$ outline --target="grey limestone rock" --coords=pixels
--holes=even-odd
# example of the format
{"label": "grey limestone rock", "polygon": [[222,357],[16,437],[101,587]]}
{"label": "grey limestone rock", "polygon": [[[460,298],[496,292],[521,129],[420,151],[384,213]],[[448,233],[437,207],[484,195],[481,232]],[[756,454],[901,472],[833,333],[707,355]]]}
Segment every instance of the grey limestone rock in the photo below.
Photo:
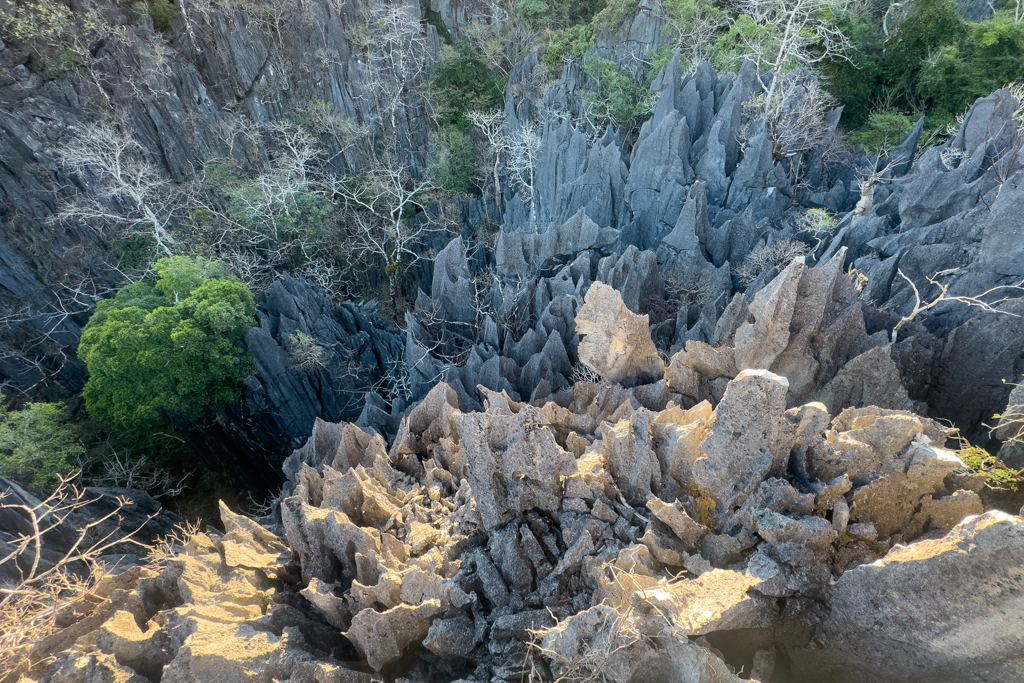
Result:
{"label": "grey limestone rock", "polygon": [[[1019,656],[1020,631],[1013,626],[1019,619],[1020,590],[1016,581],[1009,580],[1024,546],[1020,518],[993,511],[964,521],[944,537],[894,549],[879,562],[861,565],[844,573],[833,588],[828,615],[807,647],[793,650],[795,680],[820,680],[823,675],[834,681],[887,681],[923,678],[934,681],[958,681],[971,678],[994,681],[1010,681],[1019,678],[1024,665]],[[900,617],[892,618],[893,609],[899,609]]]}

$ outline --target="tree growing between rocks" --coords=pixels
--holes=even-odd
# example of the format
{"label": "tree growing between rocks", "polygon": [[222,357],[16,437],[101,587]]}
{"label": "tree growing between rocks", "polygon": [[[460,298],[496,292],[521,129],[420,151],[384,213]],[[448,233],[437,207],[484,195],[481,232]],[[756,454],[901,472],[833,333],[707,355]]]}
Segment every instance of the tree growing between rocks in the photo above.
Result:
{"label": "tree growing between rocks", "polygon": [[408,266],[423,257],[423,251],[415,247],[430,233],[444,230],[444,226],[429,218],[417,216],[417,210],[422,210],[429,195],[439,189],[435,182],[429,178],[416,177],[410,168],[397,162],[393,155],[387,155],[377,160],[372,167],[360,174],[338,178],[330,188],[335,198],[345,209],[343,241],[352,259],[352,267],[361,259],[380,259],[389,282],[389,290],[393,300],[397,295],[399,270],[403,265]]}
{"label": "tree growing between rocks", "polygon": [[495,203],[499,208],[502,206],[501,173],[504,161],[511,148],[511,142],[505,130],[505,119],[504,114],[500,109],[489,113],[471,112],[467,114],[467,118],[484,137],[487,142],[486,161],[493,178]]}
{"label": "tree growing between rocks", "polygon": [[391,130],[396,130],[397,116],[404,96],[411,92],[427,78],[431,62],[431,56],[426,34],[420,21],[419,8],[416,4],[397,1],[382,3],[370,9],[368,16],[367,30],[353,32],[350,41],[356,36],[359,43],[366,51],[366,88],[374,99],[379,119],[390,123]]}
{"label": "tree growing between rocks", "polygon": [[1011,291],[1024,292],[1024,281],[1015,285],[1006,285],[993,287],[977,295],[951,295],[949,291],[950,285],[940,281],[940,279],[955,272],[960,269],[950,269],[938,272],[927,278],[928,282],[939,289],[939,293],[929,301],[922,301],[921,294],[916,284],[898,268],[897,272],[910,286],[914,296],[914,304],[911,312],[904,316],[894,327],[891,334],[891,341],[895,344],[899,332],[904,326],[913,321],[920,315],[934,308],[944,302],[957,302],[980,308],[984,311],[1017,317],[1017,314],[997,308],[998,305],[1014,297],[1005,296],[989,300],[994,295]]}
{"label": "tree growing between rocks", "polygon": [[782,83],[781,76],[785,71],[800,66],[808,67],[830,58],[846,58],[852,46],[849,39],[835,22],[835,17],[843,12],[847,4],[846,0],[744,0],[738,7],[739,13],[747,18],[747,22],[737,21],[734,27],[747,51],[747,55],[771,73],[771,81],[766,92],[765,101],[770,107]]}
{"label": "tree growing between rocks", "polygon": [[510,180],[514,189],[526,198],[529,205],[531,226],[536,226],[535,185],[534,179],[536,166],[541,148],[541,140],[534,125],[530,122],[523,122],[507,136],[508,154],[508,160],[506,166],[510,174]]}
{"label": "tree growing between rocks", "polygon": [[154,266],[157,275],[125,287],[113,298],[99,303],[82,336],[79,352],[91,375],[83,391],[90,416],[129,431],[150,430],[176,420],[192,422],[205,416],[214,404],[232,402],[240,396],[240,384],[251,372],[251,361],[241,342],[254,321],[255,307],[251,291],[233,278],[222,263],[197,261],[178,256],[158,261]]}
{"label": "tree growing between rocks", "polygon": [[14,479],[20,482],[34,495],[44,496],[56,487],[62,477],[70,475],[78,466],[79,457],[84,453],[74,426],[69,423],[68,411],[63,404],[43,403],[28,403],[22,410],[11,410],[6,402],[0,404],[0,476]]}

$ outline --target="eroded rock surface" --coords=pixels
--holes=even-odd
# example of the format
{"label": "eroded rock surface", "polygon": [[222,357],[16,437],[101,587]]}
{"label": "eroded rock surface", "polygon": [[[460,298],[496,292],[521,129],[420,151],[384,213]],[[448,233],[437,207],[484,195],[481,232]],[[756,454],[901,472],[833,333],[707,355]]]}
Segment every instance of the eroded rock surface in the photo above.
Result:
{"label": "eroded rock surface", "polygon": [[620,292],[601,282],[595,282],[587,292],[584,305],[576,317],[576,331],[583,336],[579,349],[581,361],[603,378],[612,382],[625,382],[656,378],[661,372],[662,362],[650,336],[647,315],[635,315],[624,305]]}
{"label": "eroded rock surface", "polygon": [[[754,316],[736,325],[735,346],[690,342],[663,373],[660,365],[646,378],[630,369],[623,383],[582,381],[529,402],[480,386],[484,410],[476,410],[457,388],[440,382],[400,417],[392,440],[349,423],[317,422],[311,439],[285,462],[289,479],[270,529],[222,508],[225,532],[198,534],[161,570],[135,567],[120,592],[108,592],[95,620],[59,647],[64,653],[30,673],[41,682],[88,674],[187,683],[254,681],[397,680],[502,682],[602,676],[609,680],[737,681],[753,671],[763,682],[857,681],[960,680],[1017,681],[1021,673],[1017,627],[1024,534],[1020,517],[985,511],[977,478],[946,445],[949,429],[912,411],[867,405],[831,414],[826,403],[795,400],[793,393],[816,396],[820,382],[802,371],[792,340],[801,334]],[[588,332],[594,355],[610,373],[634,366],[631,342],[648,349],[647,328],[638,326],[636,336]],[[597,283],[576,322],[596,324],[599,297],[615,302],[619,313],[604,329],[639,320],[613,290]],[[784,310],[783,289],[799,292],[808,271],[796,262],[752,308]],[[743,367],[754,356],[774,368],[793,368],[801,389],[771,369]],[[458,267],[438,277],[458,281]],[[794,303],[793,316],[811,315]]]}

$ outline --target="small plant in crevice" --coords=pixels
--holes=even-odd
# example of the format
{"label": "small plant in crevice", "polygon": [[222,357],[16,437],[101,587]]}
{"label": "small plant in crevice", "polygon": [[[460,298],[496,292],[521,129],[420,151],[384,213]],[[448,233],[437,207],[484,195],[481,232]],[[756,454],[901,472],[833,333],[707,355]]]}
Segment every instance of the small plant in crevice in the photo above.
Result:
{"label": "small plant in crevice", "polygon": [[300,330],[294,333],[289,339],[291,349],[288,354],[290,367],[297,370],[313,370],[326,367],[330,363],[332,356],[330,350],[321,345],[312,336]]}
{"label": "small plant in crevice", "polygon": [[1015,470],[1006,466],[993,455],[981,448],[975,447],[968,447],[955,451],[957,455],[971,471],[985,476],[987,486],[991,489],[1017,491],[1024,479],[1024,470]]}
{"label": "small plant in crevice", "polygon": [[163,32],[169,30],[171,20],[180,14],[179,10],[167,0],[154,0],[148,6],[147,13],[152,19],[154,27],[157,31]]}

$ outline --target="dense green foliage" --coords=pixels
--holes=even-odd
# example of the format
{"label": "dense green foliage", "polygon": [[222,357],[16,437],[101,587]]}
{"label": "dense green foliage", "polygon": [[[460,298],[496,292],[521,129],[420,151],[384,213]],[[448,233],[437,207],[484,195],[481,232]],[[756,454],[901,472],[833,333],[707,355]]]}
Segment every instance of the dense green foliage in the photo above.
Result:
{"label": "dense green foliage", "polygon": [[[520,0],[516,5],[516,13],[537,28],[550,28],[556,30],[588,23],[600,12],[605,8],[606,0]],[[625,0],[632,3],[635,9],[637,2],[631,0]]]}
{"label": "dense green foliage", "polygon": [[145,430],[173,420],[193,421],[202,418],[214,404],[237,400],[240,384],[251,372],[251,361],[241,344],[247,330],[253,326],[255,308],[252,294],[244,284],[233,280],[222,263],[194,261],[180,256],[159,260],[153,267],[159,277],[143,280],[122,289],[115,298],[101,302],[84,330],[79,351],[91,375],[83,393],[90,416],[124,429]]}
{"label": "dense green foliage", "polygon": [[453,47],[443,46],[431,83],[431,97],[435,110],[435,117],[441,126],[453,126],[464,128],[469,126],[464,114],[471,111],[490,111],[502,100],[502,86],[469,42],[459,41]]}
{"label": "dense green foliage", "polygon": [[[839,24],[854,43],[849,60],[836,59],[823,63],[822,70],[830,91],[844,106],[844,124],[848,129],[877,128],[884,122],[872,116],[898,113],[912,118],[927,114],[929,129],[939,129],[950,123],[976,99],[1024,77],[1024,25],[1017,23],[1011,10],[1000,10],[991,18],[978,23],[967,22],[957,14],[953,0],[915,0],[904,17],[885,16],[889,5],[880,0],[857,15],[849,14],[839,17]],[[884,34],[883,21],[887,22],[889,37]]]}
{"label": "dense green foliage", "polygon": [[473,188],[475,151],[472,139],[457,128],[449,126],[443,128],[438,132],[435,148],[428,160],[427,172],[430,179],[437,187],[446,192],[470,192]]}
{"label": "dense green foliage", "polygon": [[46,498],[57,485],[59,477],[70,474],[78,468],[77,460],[84,452],[75,429],[70,423],[65,405],[55,403],[29,403],[20,411],[9,411],[6,404],[0,404],[0,476],[14,479],[35,495]]}
{"label": "dense green foliage", "polygon": [[595,33],[599,33],[603,29],[613,32],[620,28],[625,21],[633,16],[639,4],[638,0],[608,0],[604,8],[594,16],[592,23]]}
{"label": "dense green foliage", "polygon": [[901,142],[910,131],[914,123],[911,117],[898,112],[886,110],[871,113],[865,125],[850,137],[854,144],[862,144],[867,152],[874,155],[884,155]]}
{"label": "dense green foliage", "polygon": [[593,57],[584,64],[584,70],[593,80],[596,85],[596,90],[583,92],[584,102],[598,127],[612,122],[618,129],[627,133],[638,131],[641,124],[649,117],[650,111],[649,91],[633,81],[627,74],[617,69],[612,61]]}
{"label": "dense green foliage", "polygon": [[[307,179],[300,176],[296,166],[284,165],[255,179],[247,177],[232,163],[215,163],[204,168],[205,184],[227,200],[226,216],[230,221],[202,209],[192,215],[194,223],[212,230],[244,231],[253,241],[253,245],[268,252],[278,250],[282,245],[317,244],[322,243],[331,226],[330,218],[335,207]],[[290,267],[301,266],[305,258],[300,247],[292,247],[284,265]]]}
{"label": "dense green foliage", "polygon": [[154,27],[157,31],[167,31],[170,27],[170,21],[180,13],[168,0],[154,0],[149,4],[148,11],[149,15],[152,19]]}
{"label": "dense green foliage", "polygon": [[580,24],[555,31],[550,34],[547,49],[541,59],[548,68],[549,74],[553,79],[558,77],[566,61],[583,59],[584,55],[593,45],[593,37],[591,28],[589,24]]}
{"label": "dense green foliage", "polygon": [[[975,100],[1024,77],[1024,21],[1017,20],[1012,6],[1002,2],[992,18],[977,23],[964,20],[956,11],[954,0],[915,0],[897,5],[884,0],[867,0],[861,3],[837,4],[814,15],[823,28],[817,34],[808,27],[805,37],[808,43],[800,57],[782,60],[782,72],[811,61],[830,94],[844,107],[843,124],[853,144],[863,144],[867,150],[879,153],[898,143],[916,120],[924,114],[928,131],[941,133]],[[728,11],[729,6],[707,0],[663,0],[666,23],[662,35],[675,34],[675,41],[644,57],[646,71],[631,75],[643,91],[679,47],[685,68],[707,57],[720,72],[736,72],[745,58],[755,53],[776,59],[785,23]],[[538,27],[546,27],[547,50],[542,59],[552,79],[557,77],[565,60],[582,60],[601,30],[615,30],[636,11],[636,0],[610,0],[558,15],[555,4],[538,0],[520,0],[519,13]],[[600,82],[587,101],[588,107],[604,111],[596,120],[630,126],[644,119],[639,104],[644,97],[607,63],[593,58],[586,66],[588,75]],[[850,39],[850,50],[817,62],[824,49],[818,37],[836,28]]]}

